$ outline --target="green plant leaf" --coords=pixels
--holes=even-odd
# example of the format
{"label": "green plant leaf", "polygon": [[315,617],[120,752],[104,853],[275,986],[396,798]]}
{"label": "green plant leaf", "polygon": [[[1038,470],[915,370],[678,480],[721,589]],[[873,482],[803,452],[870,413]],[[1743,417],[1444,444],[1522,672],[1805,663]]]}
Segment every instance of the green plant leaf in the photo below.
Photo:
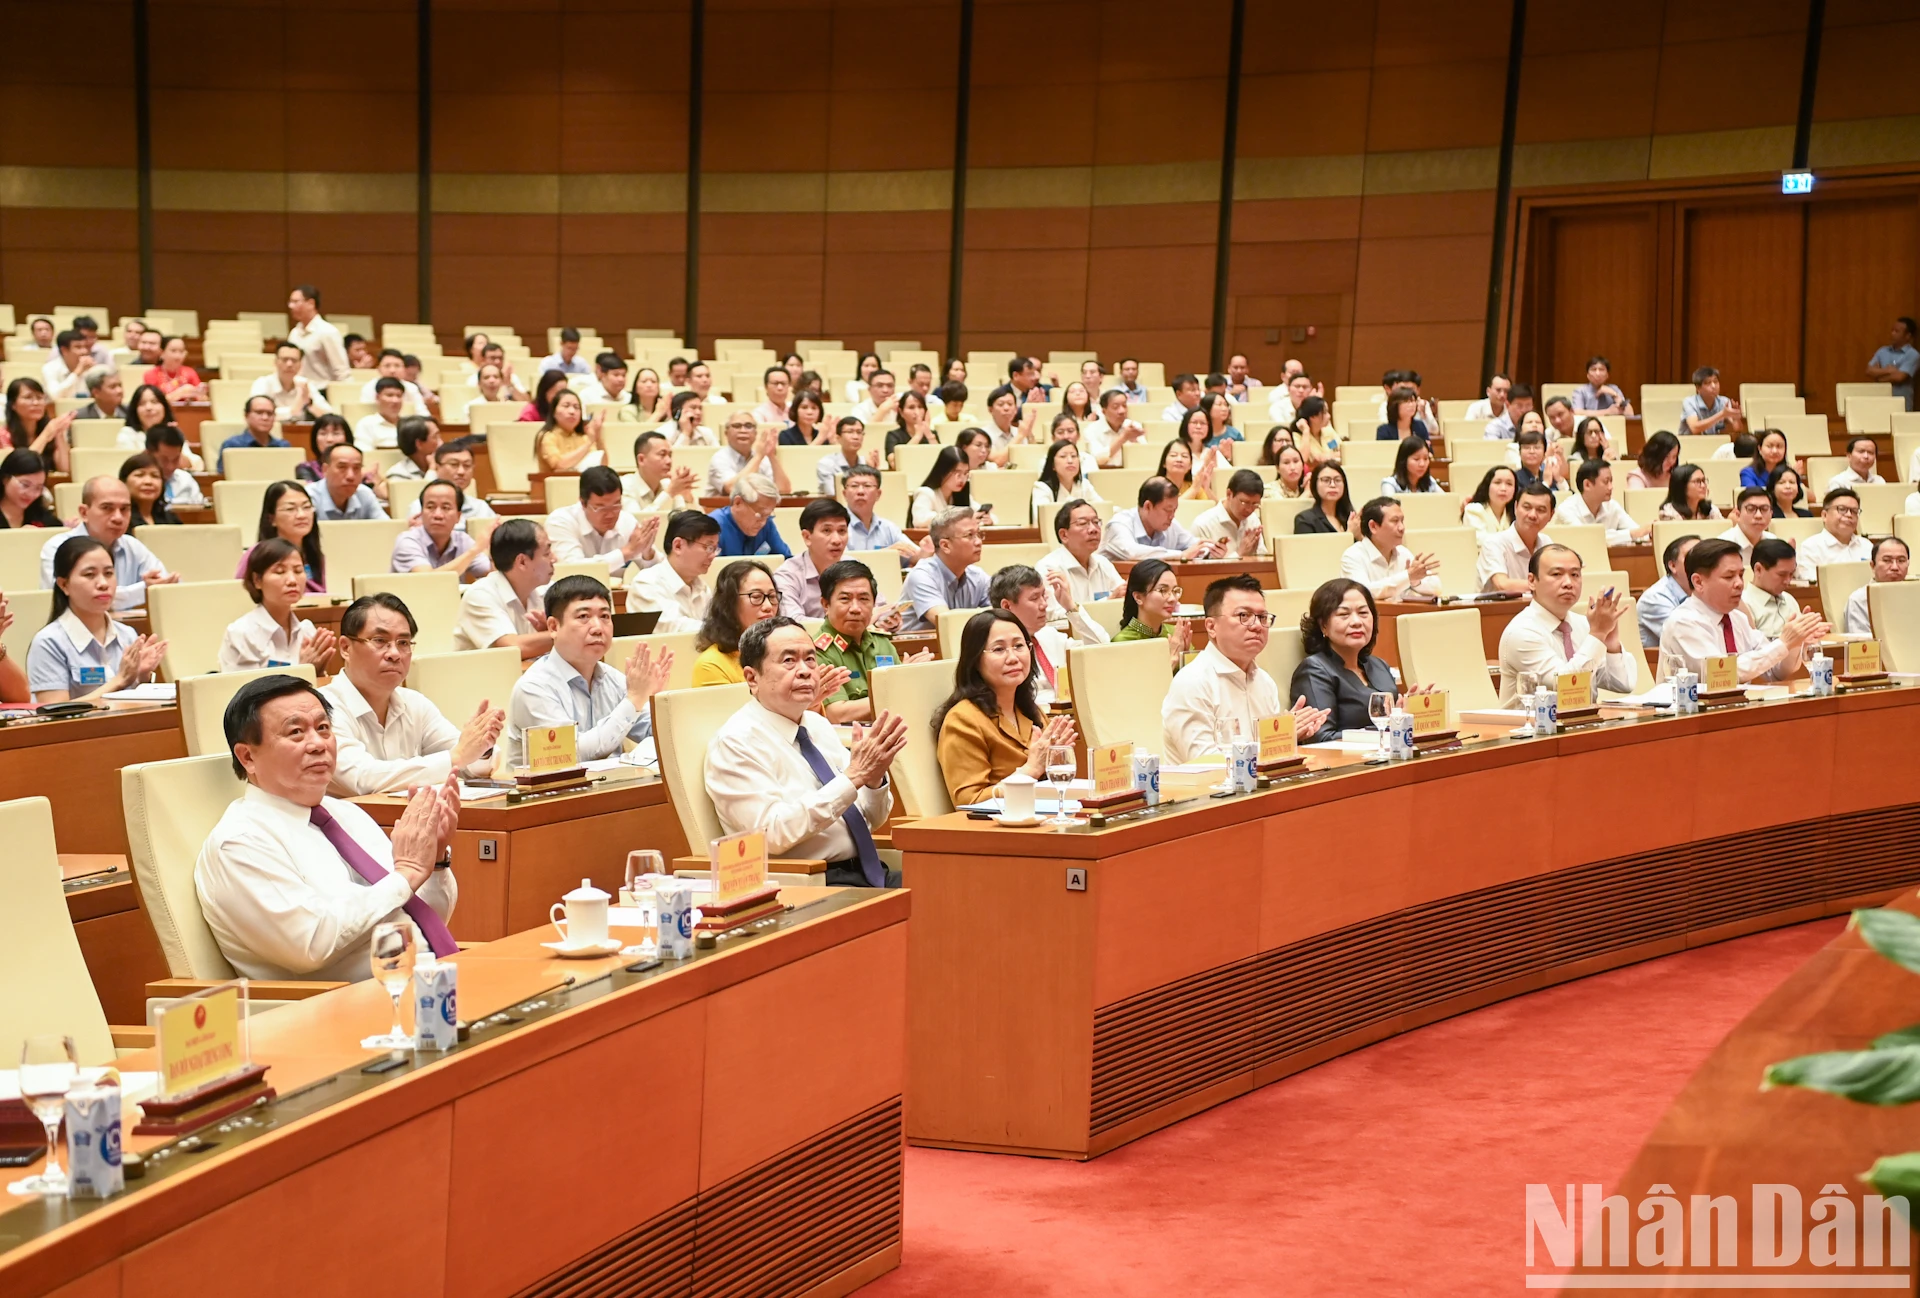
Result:
{"label": "green plant leaf", "polygon": [[1908,1152],[1900,1154],[1880,1157],[1862,1178],[1884,1197],[1896,1203],[1912,1222],[1912,1204],[1920,1198],[1920,1152]]}
{"label": "green plant leaf", "polygon": [[1864,1103],[1879,1105],[1898,1105],[1920,1100],[1920,1044],[1857,1052],[1828,1052],[1803,1056],[1772,1065],[1765,1072],[1762,1089],[1778,1086],[1792,1086],[1821,1091]]}
{"label": "green plant leaf", "polygon": [[1920,1024],[1915,1024],[1883,1035],[1875,1039],[1869,1047],[1873,1050],[1882,1050],[1908,1046],[1920,1046]]}
{"label": "green plant leaf", "polygon": [[1852,921],[1872,949],[1912,973],[1920,974],[1920,917],[1902,911],[1887,909],[1866,909],[1853,912]]}

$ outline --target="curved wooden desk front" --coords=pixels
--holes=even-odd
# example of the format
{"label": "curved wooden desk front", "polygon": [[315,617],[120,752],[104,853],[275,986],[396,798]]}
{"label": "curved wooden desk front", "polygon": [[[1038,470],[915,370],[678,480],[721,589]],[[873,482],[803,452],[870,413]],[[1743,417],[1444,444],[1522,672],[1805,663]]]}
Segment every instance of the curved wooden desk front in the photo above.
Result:
{"label": "curved wooden desk front", "polygon": [[[1910,740],[1920,716],[1920,689],[1774,703],[1687,718],[1641,720],[1547,739],[1492,742],[1388,767],[1355,766],[1298,784],[1097,831],[1006,830],[954,814],[895,827],[914,901],[909,1138],[916,1143],[1086,1159],[1231,1097],[1359,1046],[1491,1001],[1620,964],[1881,899],[1920,874],[1910,815],[1920,807],[1920,757]],[[1067,890],[1066,867],[1087,866],[1087,891]]]}
{"label": "curved wooden desk front", "polygon": [[[280,1100],[255,1114],[273,1126],[244,1135],[207,1133],[211,1151],[163,1156],[148,1177],[107,1203],[25,1200],[0,1193],[0,1295],[85,1298],[192,1293],[206,1298],[397,1293],[470,1298],[595,1294],[845,1294],[898,1263],[900,1246],[907,894],[801,889],[778,930],[647,976],[618,972],[629,960],[561,961],[537,947],[551,928],[461,952],[460,1009],[468,1021],[510,1008],[523,1022],[478,1028],[472,1041],[411,1071],[370,1078],[359,1069],[381,1055],[358,1044],[391,1022],[385,991],[367,981],[258,1016],[253,1027],[253,1059],[270,1063]],[[128,1147],[147,1154],[164,1141],[129,1135]]]}

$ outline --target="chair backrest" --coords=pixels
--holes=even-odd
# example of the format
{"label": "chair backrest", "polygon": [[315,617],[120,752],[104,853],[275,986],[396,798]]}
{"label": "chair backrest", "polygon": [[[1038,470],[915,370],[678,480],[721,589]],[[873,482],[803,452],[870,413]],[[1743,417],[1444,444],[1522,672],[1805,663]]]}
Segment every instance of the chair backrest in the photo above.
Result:
{"label": "chair backrest", "polygon": [[1632,692],[1636,694],[1643,694],[1654,688],[1655,680],[1640,636],[1637,613],[1637,604],[1631,597],[1624,601],[1619,630],[1621,642],[1633,665],[1636,677]]}
{"label": "chair backrest", "polygon": [[1258,656],[1257,665],[1271,676],[1281,692],[1283,705],[1290,706],[1293,700],[1286,697],[1294,671],[1304,657],[1303,639],[1297,618],[1290,624],[1283,620],[1276,623],[1269,633],[1268,643]]}
{"label": "chair backrest", "polygon": [[[485,428],[489,458],[497,490],[508,493],[524,493],[530,491],[530,475],[536,467],[535,440],[539,425],[529,422],[491,422]],[[475,407],[476,416],[481,407]]]}
{"label": "chair backrest", "polygon": [[223,719],[226,706],[241,687],[253,679],[273,675],[294,675],[310,681],[316,680],[315,667],[303,663],[290,666],[191,676],[177,680],[179,713],[188,756],[225,755],[229,752],[224,736]]}
{"label": "chair backrest", "polygon": [[1076,724],[1091,748],[1126,742],[1164,757],[1165,750],[1161,708],[1172,679],[1171,657],[1166,642],[1155,639],[1103,645],[1072,645],[1068,651],[1068,666]]}
{"label": "chair backrest", "polygon": [[1033,515],[1032,492],[1038,476],[1036,471],[1010,469],[989,473],[982,473],[970,479],[969,494],[975,506],[992,504],[995,522],[1002,526],[1025,527],[1031,525]]}
{"label": "chair backrest", "polygon": [[1850,399],[1855,397],[1884,398],[1891,396],[1891,384],[1879,382],[1838,382],[1835,386],[1837,413],[1846,416]]}
{"label": "chair backrest", "polygon": [[427,697],[456,727],[472,716],[483,698],[494,708],[505,709],[522,671],[519,650],[511,646],[455,652],[414,655],[406,684]]}
{"label": "chair backrest", "polygon": [[[1655,566],[1656,576],[1661,575],[1659,567],[1661,556],[1665,554],[1667,546],[1678,537],[1691,536],[1703,538],[1717,536],[1729,529],[1733,525],[1729,519],[1685,520],[1669,520],[1655,521],[1652,525],[1652,540],[1651,551]],[[1557,537],[1558,530],[1549,525],[1549,534]]]}
{"label": "chair backrest", "polygon": [[1853,396],[1847,400],[1845,410],[1846,431],[1850,433],[1890,433],[1890,415],[1906,412],[1905,398],[1886,396]]}
{"label": "chair backrest", "polygon": [[408,519],[413,511],[413,506],[429,483],[423,478],[394,478],[388,480],[388,512],[394,519]]}
{"label": "chair backrest", "polygon": [[710,844],[722,834],[720,822],[706,789],[704,760],[713,734],[751,698],[747,685],[737,685],[666,691],[651,696],[652,723],[662,778],[692,854],[705,855]]}
{"label": "chair backrest", "polygon": [[615,637],[611,640],[605,662],[614,669],[623,673],[627,659],[637,645],[645,644],[656,658],[663,650],[673,653],[666,689],[675,690],[691,688],[693,667],[697,654],[695,647],[697,632],[684,632],[634,636]]}
{"label": "chair backrest", "polygon": [[1426,612],[1404,615],[1394,621],[1404,682],[1408,685],[1434,685],[1449,690],[1450,723],[1456,723],[1462,711],[1497,708],[1499,695],[1490,678],[1477,607],[1463,610]]}
{"label": "chair backrest", "polygon": [[50,804],[43,796],[0,802],[0,839],[8,843],[8,867],[0,872],[0,1005],[0,1059],[17,1063],[25,1038],[45,1034],[71,1035],[82,1066],[110,1064],[116,1056],[110,1029],[82,953],[65,901]]}
{"label": "chair backrest", "polygon": [[241,527],[232,523],[144,527],[139,537],[169,571],[185,582],[231,581],[245,546]]}
{"label": "chair backrest", "polygon": [[220,458],[222,480],[239,482],[268,482],[294,479],[297,466],[304,461],[305,456],[299,447],[239,447],[226,451]]}
{"label": "chair backrest", "polygon": [[1282,588],[1313,590],[1324,582],[1340,576],[1342,556],[1354,542],[1349,534],[1340,532],[1291,535],[1274,534],[1273,542],[1277,572]]}
{"label": "chair backrest", "polygon": [[1843,631],[1847,604],[1854,592],[1871,581],[1872,565],[1867,561],[1847,561],[1822,564],[1815,570],[1824,617],[1836,632]]}
{"label": "chair backrest", "polygon": [[461,609],[460,574],[453,572],[389,573],[355,575],[352,580],[352,593],[356,599],[379,592],[388,592],[397,596],[406,604],[416,623],[415,650],[417,654],[437,654],[453,652],[453,634]]}
{"label": "chair backrest", "polygon": [[1804,518],[1795,516],[1773,518],[1768,526],[1768,531],[1774,536],[1794,542],[1796,546],[1823,530],[1823,521],[1820,517]]}
{"label": "chair backrest", "polygon": [[1010,544],[983,545],[979,565],[991,576],[1005,567],[1017,564],[1034,566],[1054,548],[1048,544],[1036,543]]}
{"label": "chair backrest", "polygon": [[147,604],[153,634],[167,643],[162,665],[167,678],[175,681],[217,671],[220,647],[227,627],[255,607],[244,586],[229,574],[225,579],[150,586]]}
{"label": "chair backrest", "polygon": [[1554,543],[1566,546],[1580,555],[1583,571],[1607,571],[1613,567],[1604,527],[1596,524],[1582,525],[1562,525],[1549,522],[1545,530]]}
{"label": "chair backrest", "polygon": [[1479,533],[1471,527],[1453,526],[1428,529],[1408,529],[1403,543],[1415,554],[1431,553],[1440,561],[1439,578],[1443,595],[1475,594],[1479,589],[1477,566],[1479,551]]}
{"label": "chair backrest", "polygon": [[967,623],[976,615],[983,611],[978,608],[951,609],[939,616],[937,629],[939,640],[939,656],[944,659],[957,658],[961,639]]}
{"label": "chair backrest", "polygon": [[1082,606],[1091,618],[1106,631],[1110,640],[1123,626],[1124,592],[1118,592],[1112,597],[1087,601]]}
{"label": "chair backrest", "polygon": [[0,636],[0,642],[16,663],[25,665],[33,637],[46,625],[50,618],[53,592],[48,590],[16,588],[6,593],[8,607],[13,616],[13,621]]}
{"label": "chair backrest", "polygon": [[932,715],[952,692],[956,663],[951,658],[879,668],[871,675],[870,688],[875,712],[887,711],[908,719],[908,742],[893,766],[891,777],[905,815],[918,818],[944,814],[953,810],[937,755],[937,740],[929,726]]}
{"label": "chair backrest", "polygon": [[407,525],[405,519],[373,519],[349,521],[323,521],[319,524],[322,551],[325,556],[325,581],[330,595],[347,595],[353,592],[355,576],[391,574],[393,546]]}
{"label": "chair backrest", "polygon": [[122,796],[132,868],[144,907],[173,977],[225,980],[236,976],[204,920],[194,882],[195,864],[206,838],[244,786],[233,774],[229,755],[222,753],[126,766],[121,771]]}
{"label": "chair backrest", "polygon": [[545,509],[550,513],[579,502],[579,474],[556,474],[544,478],[541,485]]}
{"label": "chair backrest", "polygon": [[0,529],[0,591],[32,590],[41,588],[41,550],[57,533],[49,529],[23,528],[19,529]]}
{"label": "chair backrest", "polygon": [[73,448],[69,450],[72,480],[83,484],[94,477],[116,477],[120,466],[132,452],[122,451],[116,445],[103,448]]}
{"label": "chair backrest", "polygon": [[1409,530],[1431,531],[1462,526],[1462,512],[1468,496],[1444,493],[1399,494],[1396,499],[1402,508],[1405,525]]}
{"label": "chair backrest", "polygon": [[[76,419],[69,426],[68,434],[70,443],[75,449],[110,449],[118,446],[120,432],[126,427],[122,421],[111,419]],[[132,455],[133,451],[125,451],[125,455]]]}
{"label": "chair backrest", "polygon": [[247,539],[257,536],[259,520],[265,491],[270,482],[266,480],[238,481],[223,478],[211,484],[216,519],[219,524],[237,526],[242,530],[243,543],[250,543]]}
{"label": "chair backrest", "polygon": [[1893,519],[1904,514],[1906,498],[1910,491],[1908,484],[1894,481],[1880,484],[1861,484],[1853,487],[1861,503],[1860,534],[1881,535],[1891,530]]}
{"label": "chair backrest", "polygon": [[1868,589],[1868,606],[1875,637],[1881,644],[1883,665],[1887,670],[1908,673],[1920,672],[1920,582],[1904,581],[1893,583],[1872,583]]}

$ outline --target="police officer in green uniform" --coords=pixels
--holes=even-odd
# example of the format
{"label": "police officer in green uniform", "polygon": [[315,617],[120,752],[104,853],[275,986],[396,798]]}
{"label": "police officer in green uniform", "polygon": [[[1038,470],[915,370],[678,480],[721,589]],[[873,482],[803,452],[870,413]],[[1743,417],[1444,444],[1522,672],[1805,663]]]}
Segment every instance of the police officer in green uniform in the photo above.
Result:
{"label": "police officer in green uniform", "polygon": [[836,724],[871,721],[875,713],[869,696],[872,670],[905,661],[926,661],[932,656],[928,650],[901,660],[890,638],[871,629],[876,599],[876,582],[870,569],[858,560],[842,560],[827,567],[819,577],[825,624],[815,642],[816,660],[820,665],[844,667],[851,675],[846,684],[826,700],[825,715]]}

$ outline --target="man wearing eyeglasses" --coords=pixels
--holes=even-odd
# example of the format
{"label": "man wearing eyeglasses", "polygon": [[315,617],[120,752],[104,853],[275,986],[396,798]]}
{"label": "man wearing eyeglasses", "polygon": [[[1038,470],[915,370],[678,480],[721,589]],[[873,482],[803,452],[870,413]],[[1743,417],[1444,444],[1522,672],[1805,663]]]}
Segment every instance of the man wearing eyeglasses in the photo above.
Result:
{"label": "man wearing eyeglasses", "polygon": [[[1203,603],[1209,645],[1174,677],[1161,709],[1167,762],[1188,763],[1229,756],[1237,725],[1239,738],[1257,739],[1257,720],[1287,711],[1277,683],[1256,661],[1267,645],[1272,617],[1257,578],[1241,573],[1209,583]],[[1308,706],[1303,696],[1290,710],[1297,740],[1317,734],[1331,713]]]}
{"label": "man wearing eyeglasses", "polygon": [[411,665],[417,627],[411,612],[398,596],[382,592],[357,599],[344,611],[340,628],[345,667],[321,692],[333,709],[337,757],[328,792],[341,798],[444,783],[452,771],[466,777],[485,777],[492,765],[495,746],[505,722],[505,712],[483,699],[463,727],[456,728],[425,695],[403,686]]}
{"label": "man wearing eyeglasses", "polygon": [[1856,493],[1849,487],[1840,487],[1829,491],[1823,501],[1823,531],[1799,544],[1795,577],[1801,583],[1817,582],[1817,570],[1822,565],[1838,562],[1866,562],[1871,560],[1872,547],[1868,540],[1859,536],[1860,502]]}

